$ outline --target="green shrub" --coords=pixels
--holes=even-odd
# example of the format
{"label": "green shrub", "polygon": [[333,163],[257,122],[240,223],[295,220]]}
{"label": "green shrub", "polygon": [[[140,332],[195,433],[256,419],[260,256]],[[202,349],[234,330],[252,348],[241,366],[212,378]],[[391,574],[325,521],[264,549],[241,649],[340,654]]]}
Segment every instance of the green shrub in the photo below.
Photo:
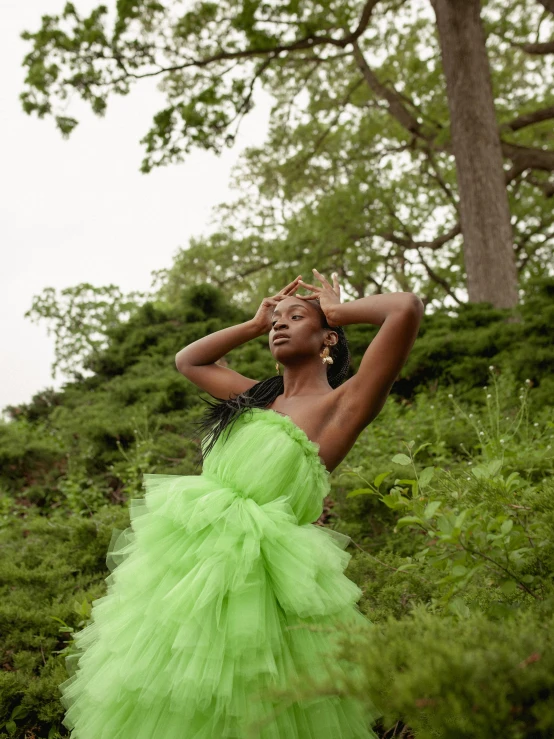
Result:
{"label": "green shrub", "polygon": [[[552,735],[552,631],[554,554],[552,376],[553,282],[528,286],[520,322],[506,322],[507,313],[482,306],[462,306],[453,317],[444,312],[427,317],[412,355],[381,414],[363,433],[332,479],[329,524],[351,536],[353,556],[346,574],[362,588],[360,607],[376,625],[372,639],[354,650],[345,639],[346,658],[359,662],[363,679],[344,688],[375,701],[383,708],[382,733],[402,724],[417,737],[546,737]],[[198,443],[191,426],[202,410],[197,389],[173,367],[176,350],[206,333],[247,318],[225,303],[216,289],[204,285],[187,291],[174,309],[148,303],[127,324],[114,328],[111,346],[89,362],[95,377],[75,380],[59,392],[45,391],[12,411],[12,422],[0,424],[0,629],[2,633],[0,684],[0,739],[67,737],[57,686],[67,677],[63,657],[72,651],[72,635],[89,621],[92,602],[105,593],[106,553],[113,529],[124,529],[129,523],[127,500],[140,494],[143,473],[198,474]],[[266,336],[231,351],[226,361],[237,371],[260,378],[274,373]],[[348,326],[354,364],[360,360],[373,329]]]}

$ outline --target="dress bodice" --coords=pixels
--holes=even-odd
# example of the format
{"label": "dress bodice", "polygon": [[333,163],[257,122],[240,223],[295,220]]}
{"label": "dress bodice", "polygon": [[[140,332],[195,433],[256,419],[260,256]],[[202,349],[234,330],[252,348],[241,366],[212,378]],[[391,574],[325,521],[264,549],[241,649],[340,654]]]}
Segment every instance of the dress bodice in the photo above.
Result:
{"label": "dress bodice", "polygon": [[225,429],[204,461],[202,475],[216,479],[226,486],[231,487],[241,495],[250,498],[262,505],[282,496],[286,497],[300,525],[315,522],[322,513],[324,499],[330,488],[329,473],[319,455],[319,445],[309,439],[305,432],[288,416],[268,408],[253,408],[244,411],[230,428]]}

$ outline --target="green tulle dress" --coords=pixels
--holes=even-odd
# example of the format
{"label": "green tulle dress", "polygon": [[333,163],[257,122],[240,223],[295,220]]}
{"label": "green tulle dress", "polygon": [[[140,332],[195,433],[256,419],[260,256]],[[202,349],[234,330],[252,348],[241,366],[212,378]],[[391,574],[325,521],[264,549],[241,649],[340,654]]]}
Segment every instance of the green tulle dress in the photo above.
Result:
{"label": "green tulle dress", "polygon": [[[332,666],[336,686],[340,685],[341,663],[333,659],[333,634],[352,623],[372,631],[373,625],[356,607],[362,590],[343,573],[352,555],[345,551],[350,537],[313,524],[320,517],[329,486],[329,474],[318,454],[319,447],[288,417],[270,409],[253,409],[240,414],[226,439],[225,432],[205,459],[201,475],[144,474],[145,496],[130,500],[131,526],[122,531],[114,529],[107,555],[107,594],[92,602],[92,616],[87,626],[74,635],[75,652],[65,658],[70,677],[59,686],[65,711],[63,722],[74,739],[375,739],[371,727],[381,712],[344,695],[330,694],[293,701],[263,697],[267,688],[288,689],[306,675],[323,680]],[[354,678],[354,669],[345,664],[343,675]]]}

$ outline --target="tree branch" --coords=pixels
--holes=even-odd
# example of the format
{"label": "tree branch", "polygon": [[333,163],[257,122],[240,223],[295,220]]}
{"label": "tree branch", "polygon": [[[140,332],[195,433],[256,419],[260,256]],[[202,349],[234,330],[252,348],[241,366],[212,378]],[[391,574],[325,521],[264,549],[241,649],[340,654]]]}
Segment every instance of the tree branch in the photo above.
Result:
{"label": "tree branch", "polygon": [[546,42],[532,43],[522,43],[510,42],[510,45],[521,49],[527,53],[534,55],[544,55],[554,53],[554,40]]}
{"label": "tree branch", "polygon": [[544,194],[546,198],[550,198],[554,196],[554,181],[546,181],[542,182],[536,179],[532,174],[528,173],[524,179],[531,184],[536,187],[540,189]]}
{"label": "tree branch", "polygon": [[502,124],[499,128],[500,131],[508,130],[517,131],[530,125],[554,118],[554,106],[548,107],[536,110],[530,113],[524,114],[517,117],[508,122]]}
{"label": "tree branch", "polygon": [[554,14],[554,0],[538,0],[538,2],[544,6],[547,10]]}
{"label": "tree branch", "polygon": [[354,58],[367,84],[377,97],[387,101],[389,110],[392,116],[405,128],[410,132],[430,143],[432,138],[422,133],[420,124],[417,120],[406,108],[400,96],[395,90],[384,85],[380,82],[369,66],[357,42],[353,41]]}
{"label": "tree branch", "polygon": [[329,124],[316,140],[309,150],[294,166],[298,169],[303,169],[307,163],[317,152],[320,146],[330,133],[338,121],[343,111],[344,106],[348,103],[352,95],[359,86],[364,82],[363,78],[359,78],[348,90],[346,94],[338,103],[338,109],[332,120]]}
{"label": "tree branch", "polygon": [[[370,68],[365,59],[358,44],[354,41],[353,46],[355,59],[368,85],[375,95],[387,101],[390,114],[406,129],[416,137],[426,142],[428,146],[452,154],[451,143],[438,147],[434,144],[435,134],[426,133],[419,122],[404,105],[402,98],[396,91],[382,84]],[[515,145],[501,140],[503,156],[513,161],[513,167],[506,174],[506,180],[507,184],[526,169],[537,169],[547,171],[554,171],[554,152]],[[554,118],[554,109],[550,107],[514,119],[509,126],[517,126],[513,130],[544,120]]]}
{"label": "tree branch", "polygon": [[434,250],[441,248],[446,243],[456,236],[461,233],[461,227],[459,221],[447,232],[431,241],[416,241],[411,238],[402,238],[397,236],[393,233],[385,233],[379,234],[382,238],[386,239],[398,245],[408,249],[412,248],[417,250],[420,248],[428,248]]}
{"label": "tree branch", "polygon": [[[366,0],[355,29],[345,33],[339,38],[329,35],[318,35],[314,33],[290,43],[284,43],[271,48],[261,46],[235,51],[220,51],[201,60],[188,56],[181,64],[160,67],[154,71],[136,74],[127,69],[127,61],[117,48],[111,48],[111,56],[104,52],[93,55],[99,59],[114,60],[124,76],[110,80],[112,87],[125,82],[127,77],[142,79],[194,67],[200,70],[214,63],[229,60],[240,60],[264,57],[263,67],[256,72],[251,88],[238,112],[239,116],[249,105],[255,79],[282,53],[309,50],[313,53],[316,47],[332,46],[342,50],[351,45],[356,62],[366,82],[377,98],[386,102],[388,113],[413,136],[411,146],[417,138],[427,146],[452,155],[451,141],[438,145],[436,141],[440,131],[435,123],[420,122],[410,110],[402,95],[394,87],[383,84],[370,68],[357,42],[368,26],[373,12],[380,0]],[[506,174],[507,184],[528,168],[554,172],[554,152],[523,147],[501,142],[504,157],[512,160],[513,166]],[[516,119],[500,128],[514,131],[528,125],[554,117],[551,107]],[[540,0],[546,9],[551,11],[554,0]],[[318,63],[328,60],[321,58]],[[399,0],[399,5],[403,5],[403,0]]]}
{"label": "tree branch", "polygon": [[524,269],[531,258],[533,256],[553,238],[554,238],[554,230],[553,232],[545,234],[543,240],[537,244],[533,244],[526,252],[523,256],[517,266],[519,274]]}
{"label": "tree branch", "polygon": [[430,148],[426,148],[425,153],[433,169],[434,175],[434,180],[435,178],[455,209],[459,218],[460,216],[459,204],[449,187],[444,180],[437,164],[433,153]]}
{"label": "tree branch", "polygon": [[[190,67],[203,68],[215,62],[234,59],[242,59],[268,55],[275,56],[283,52],[290,52],[305,49],[311,49],[323,45],[330,45],[342,48],[354,43],[366,29],[373,11],[380,0],[366,0],[357,28],[341,38],[336,38],[327,35],[323,36],[313,34],[288,44],[279,45],[270,49],[266,47],[252,48],[239,51],[229,52],[222,51],[202,59],[191,59],[183,64],[164,68],[157,71],[140,75],[135,75],[129,72],[127,74],[136,78],[155,76],[164,72],[176,71]],[[125,69],[121,61],[120,65]]]}
{"label": "tree branch", "polygon": [[250,110],[250,106],[256,81],[260,78],[263,73],[270,65],[274,57],[270,56],[263,61],[255,72],[252,78],[246,95],[236,113],[235,117],[229,122],[232,123],[238,119],[237,126],[235,132],[232,136],[234,140],[238,133],[240,122],[246,113]]}
{"label": "tree branch", "polygon": [[512,168],[505,175],[507,184],[527,169],[536,169],[550,172],[554,170],[554,151],[525,147],[501,141],[502,152],[505,157],[512,160],[513,164]]}
{"label": "tree branch", "polygon": [[463,303],[456,296],[447,280],[439,276],[430,266],[426,261],[421,253],[420,249],[417,247],[417,252],[422,264],[431,280],[432,280],[438,284],[460,305]]}

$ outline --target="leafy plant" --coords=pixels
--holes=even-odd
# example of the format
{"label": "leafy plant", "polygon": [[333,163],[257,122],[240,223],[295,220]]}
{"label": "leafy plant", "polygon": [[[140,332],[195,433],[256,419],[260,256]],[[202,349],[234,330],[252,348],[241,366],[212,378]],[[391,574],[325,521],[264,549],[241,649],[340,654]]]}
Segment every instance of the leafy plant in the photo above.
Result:
{"label": "leafy plant", "polygon": [[[424,537],[423,545],[415,549],[396,570],[400,572],[416,571],[426,577],[436,591],[430,601],[431,608],[466,618],[485,603],[488,614],[495,617],[508,614],[515,608],[545,597],[551,586],[548,559],[552,555],[553,523],[549,515],[544,516],[541,507],[544,497],[552,488],[548,480],[535,484],[523,478],[519,471],[508,471],[513,458],[506,452],[514,442],[520,444],[527,452],[537,438],[550,438],[552,425],[549,421],[540,431],[536,421],[531,428],[527,404],[530,382],[520,389],[519,406],[514,416],[502,416],[501,393],[495,371],[491,366],[492,393],[486,392],[485,414],[475,417],[449,396],[455,408],[473,430],[477,438],[477,455],[467,453],[467,461],[450,469],[418,465],[418,455],[431,444],[427,441],[415,447],[415,440],[405,443],[406,453],[396,453],[390,460],[395,467],[406,471],[385,491],[380,488],[393,471],[381,472],[370,482],[358,471],[353,472],[365,481],[365,486],[347,493],[346,499],[364,495],[375,496],[391,510],[401,513],[393,528],[394,534],[404,527],[415,528]],[[541,460],[550,463],[554,457],[551,444],[542,445]],[[473,592],[467,603],[463,597],[471,583],[482,593]]]}

